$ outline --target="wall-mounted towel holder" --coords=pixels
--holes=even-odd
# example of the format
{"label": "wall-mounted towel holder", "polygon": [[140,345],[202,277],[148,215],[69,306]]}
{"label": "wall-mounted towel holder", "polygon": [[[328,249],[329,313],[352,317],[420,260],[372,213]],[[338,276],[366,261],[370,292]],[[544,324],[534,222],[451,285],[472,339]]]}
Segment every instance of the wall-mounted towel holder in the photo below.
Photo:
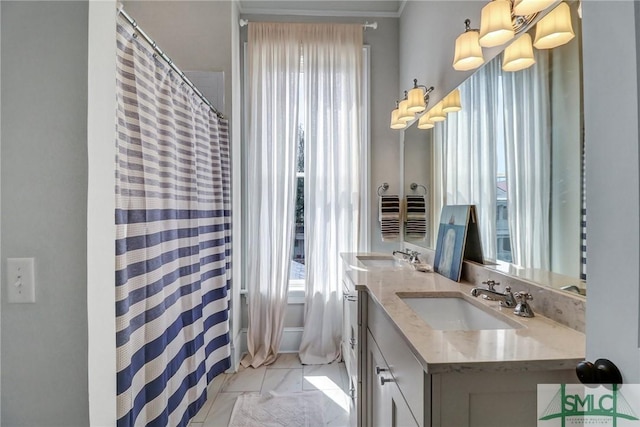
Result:
{"label": "wall-mounted towel holder", "polygon": [[386,192],[389,188],[389,184],[385,182],[386,183],[384,183],[378,187],[377,192],[378,196],[382,196],[382,193]]}
{"label": "wall-mounted towel holder", "polygon": [[419,187],[421,187],[424,191],[425,192],[421,195],[425,195],[427,194],[427,190],[425,186],[420,184],[418,184],[414,182],[410,184],[410,189],[415,192],[418,188]]}

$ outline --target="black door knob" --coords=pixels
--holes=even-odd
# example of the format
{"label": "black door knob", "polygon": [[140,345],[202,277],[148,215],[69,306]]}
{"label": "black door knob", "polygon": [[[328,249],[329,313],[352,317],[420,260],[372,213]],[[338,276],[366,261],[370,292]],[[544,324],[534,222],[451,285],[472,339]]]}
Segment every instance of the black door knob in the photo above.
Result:
{"label": "black door knob", "polygon": [[576,367],[576,374],[581,383],[586,384],[623,384],[621,373],[615,364],[607,359],[598,359],[593,363],[586,361],[579,362]]}

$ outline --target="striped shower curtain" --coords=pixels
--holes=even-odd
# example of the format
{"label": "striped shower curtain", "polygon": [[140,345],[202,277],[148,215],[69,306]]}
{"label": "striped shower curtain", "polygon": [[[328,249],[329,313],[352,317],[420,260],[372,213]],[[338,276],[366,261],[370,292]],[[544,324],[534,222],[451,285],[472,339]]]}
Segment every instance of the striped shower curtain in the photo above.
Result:
{"label": "striped shower curtain", "polygon": [[229,323],[228,319],[231,259],[230,161],[229,157],[228,124],[197,98],[167,64],[155,58],[149,45],[134,36],[134,29],[120,17],[117,28],[117,71],[116,248],[117,417],[119,426],[185,426],[206,400],[206,387],[211,380],[230,366]]}

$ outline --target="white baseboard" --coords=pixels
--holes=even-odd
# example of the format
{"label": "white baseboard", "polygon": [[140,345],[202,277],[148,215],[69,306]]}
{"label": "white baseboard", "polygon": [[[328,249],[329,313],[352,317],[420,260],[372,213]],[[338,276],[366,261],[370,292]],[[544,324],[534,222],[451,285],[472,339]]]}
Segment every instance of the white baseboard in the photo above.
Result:
{"label": "white baseboard", "polygon": [[[279,353],[298,353],[301,341],[303,331],[303,327],[284,327]],[[235,348],[239,350],[239,356],[247,352],[247,329],[245,328],[240,330],[238,337],[237,344],[238,344]]]}

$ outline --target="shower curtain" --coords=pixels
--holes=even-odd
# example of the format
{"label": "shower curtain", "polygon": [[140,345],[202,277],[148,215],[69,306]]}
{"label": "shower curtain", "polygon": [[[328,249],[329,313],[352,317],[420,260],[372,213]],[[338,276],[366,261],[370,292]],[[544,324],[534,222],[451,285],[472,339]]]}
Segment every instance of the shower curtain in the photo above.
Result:
{"label": "shower curtain", "polygon": [[117,31],[117,65],[116,250],[117,426],[186,426],[206,400],[206,387],[211,380],[230,366],[229,322],[228,317],[231,276],[231,237],[230,170],[228,124],[200,100],[164,62],[157,59],[146,42],[137,39],[131,26],[119,16]]}

